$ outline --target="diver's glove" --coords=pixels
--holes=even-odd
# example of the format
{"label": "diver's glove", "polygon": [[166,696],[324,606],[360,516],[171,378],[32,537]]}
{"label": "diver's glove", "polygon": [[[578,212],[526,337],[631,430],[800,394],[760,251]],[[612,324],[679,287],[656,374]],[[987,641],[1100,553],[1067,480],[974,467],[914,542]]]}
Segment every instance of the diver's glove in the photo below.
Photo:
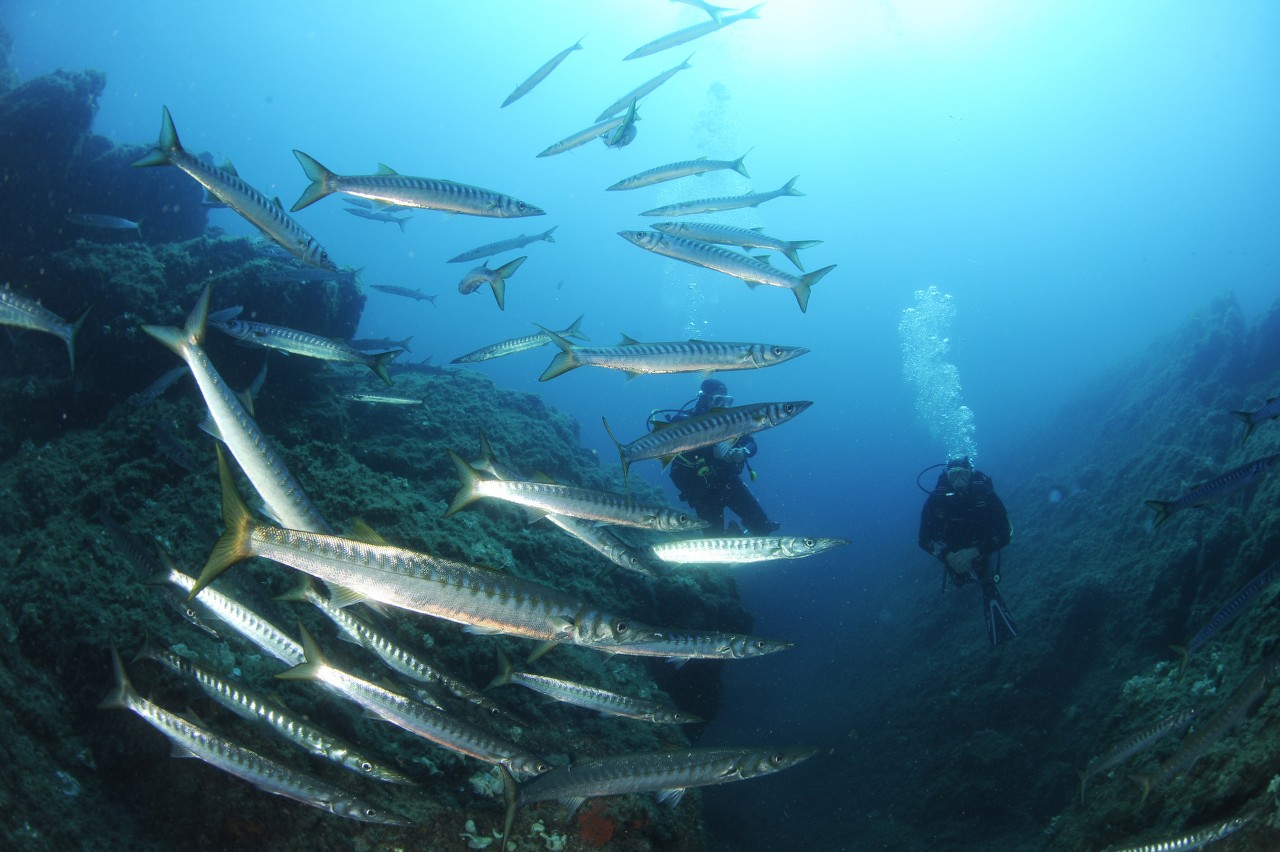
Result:
{"label": "diver's glove", "polygon": [[971,547],[952,552],[946,556],[946,560],[950,568],[957,573],[965,573],[969,571],[969,567],[974,558],[979,555],[979,551],[976,547]]}

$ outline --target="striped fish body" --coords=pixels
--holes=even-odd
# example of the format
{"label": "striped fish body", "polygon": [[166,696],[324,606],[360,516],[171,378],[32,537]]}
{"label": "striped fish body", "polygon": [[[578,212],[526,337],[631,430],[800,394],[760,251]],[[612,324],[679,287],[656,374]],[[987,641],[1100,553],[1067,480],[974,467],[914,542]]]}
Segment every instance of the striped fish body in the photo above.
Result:
{"label": "striped fish body", "polygon": [[704,538],[660,543],[652,546],[652,553],[666,563],[734,565],[784,559],[793,559],[806,557],[848,544],[847,540],[834,538],[755,536],[738,536],[734,537]]}
{"label": "striped fish body", "polygon": [[1269,399],[1261,408],[1254,411],[1232,411],[1231,413],[1246,424],[1246,430],[1241,443],[1245,442],[1259,424],[1267,420],[1280,418],[1280,396]]}
{"label": "striped fish body", "polygon": [[1144,844],[1128,846],[1108,846],[1106,852],[1190,852],[1201,849],[1235,832],[1259,815],[1259,811],[1252,811],[1211,826],[1203,828],[1175,837],[1170,837]]}
{"label": "striped fish body", "polygon": [[261,430],[232,390],[218,373],[202,347],[208,311],[210,289],[206,286],[188,318],[184,329],[149,325],[143,325],[143,330],[178,354],[188,365],[200,389],[218,433],[274,516],[291,529],[329,533],[330,528],[280,458],[270,446]]}
{"label": "striped fish body", "polygon": [[570,766],[556,769],[520,787],[517,800],[519,806],[547,800],[566,800],[575,808],[586,798],[646,792],[676,791],[749,779],[773,773],[794,766],[816,753],[814,749],[788,748],[777,749],[751,748],[697,748],[682,750],[635,754],[578,761]]}
{"label": "striped fish body", "polygon": [[6,284],[0,291],[0,325],[4,325],[51,334],[63,341],[67,348],[72,372],[74,374],[74,337],[87,314],[87,310],[73,322],[67,322],[35,301],[19,295]]}
{"label": "striped fish body", "polygon": [[539,158],[560,154],[581,146],[620,127],[626,120],[626,116],[620,116],[601,121],[585,129],[571,135],[548,147],[535,156]]}
{"label": "striped fish body", "polygon": [[408,288],[395,285],[381,285],[375,284],[370,285],[371,289],[377,290],[388,294],[400,296],[420,301],[430,301],[433,305],[437,296],[424,294],[421,290]]}
{"label": "striped fish body", "polygon": [[515,89],[503,102],[500,108],[504,108],[527,94],[550,74],[561,63],[573,52],[581,49],[581,39],[576,43],[561,51],[541,66]]}
{"label": "striped fish body", "polygon": [[721,160],[710,160],[704,157],[693,160],[677,162],[653,168],[621,180],[606,188],[606,191],[620,191],[631,190],[689,176],[695,176],[719,170],[733,170],[744,176],[749,177],[743,162],[745,155],[733,161]]}
{"label": "striped fish body", "polygon": [[352,401],[370,404],[379,404],[403,406],[414,406],[424,404],[425,400],[421,398],[409,398],[367,393],[354,392],[346,395],[342,398]]}
{"label": "striped fish body", "polygon": [[1081,801],[1083,805],[1086,786],[1090,778],[1098,774],[1108,772],[1149,748],[1169,734],[1186,727],[1196,716],[1197,708],[1188,707],[1171,714],[1150,727],[1137,733],[1109,751],[1089,762],[1085,770],[1081,772]]}
{"label": "striped fish body", "polygon": [[519,249],[538,241],[556,242],[552,234],[559,226],[554,226],[541,234],[529,235],[524,235],[483,245],[448,259],[449,263],[465,262],[488,257],[510,251]]}
{"label": "striped fish body", "polygon": [[645,44],[623,57],[624,61],[645,57],[694,40],[715,32],[735,22],[745,19],[754,19],[759,17],[755,12],[765,4],[761,3],[737,14],[714,16],[709,20],[665,35]]}
{"label": "striped fish body", "polygon": [[[535,334],[510,339],[478,349],[472,352],[454,359],[450,363],[474,363],[519,353],[543,346],[552,341],[551,335],[546,331],[541,331]],[[562,337],[573,337],[581,339],[588,339],[580,330],[580,324],[584,316],[580,315],[568,328],[553,333]]]}
{"label": "striped fish body", "polygon": [[385,782],[409,785],[415,784],[411,779],[363,754],[354,746],[319,729],[285,710],[277,704],[173,652],[149,646],[138,655],[155,661],[181,676],[192,680],[214,701],[246,720],[264,725],[294,745],[362,776]]}
{"label": "striped fish body", "polygon": [[115,660],[117,686],[99,706],[108,709],[129,709],[163,734],[173,743],[175,756],[195,757],[267,792],[286,797],[340,816],[366,822],[407,826],[409,820],[365,802],[319,777],[286,766],[189,722],[143,698],[132,688],[116,653]]}
{"label": "striped fish body", "polygon": [[242,342],[330,362],[355,364],[367,367],[390,386],[392,382],[385,366],[399,354],[399,349],[374,355],[355,349],[343,342],[291,328],[237,319],[230,319],[212,324],[215,328]]}
{"label": "striped fish body", "polygon": [[1206,644],[1210,639],[1227,626],[1257,599],[1258,595],[1280,576],[1280,563],[1278,561],[1254,577],[1242,588],[1233,595],[1229,600],[1202,629],[1195,634],[1184,649],[1182,663],[1184,667],[1188,658]]}
{"label": "striped fish body", "polygon": [[541,376],[539,381],[547,381],[580,366],[592,366],[622,371],[630,378],[646,374],[666,374],[688,372],[706,372],[757,369],[779,364],[806,353],[808,349],[761,343],[716,342],[693,340],[684,341],[643,343],[625,336],[619,345],[610,347],[592,347],[576,346],[552,333],[550,338],[561,350]]}
{"label": "striped fish body", "polygon": [[[226,625],[269,655],[293,667],[305,661],[302,646],[274,624],[233,598],[211,587],[200,590],[193,599],[188,601],[187,606],[203,615],[211,616]],[[154,584],[172,584],[189,596],[196,590],[196,580],[173,567],[167,556],[163,556],[167,564],[163,573],[153,577],[148,581]]]}
{"label": "striped fish body", "polygon": [[365,709],[403,729],[445,748],[488,763],[506,766],[513,773],[535,775],[548,770],[551,765],[517,746],[437,709],[361,679],[331,665],[317,651],[310,637],[303,634],[308,662],[278,676],[283,678],[316,680],[338,691]]}
{"label": "striped fish body", "polygon": [[776,198],[786,196],[801,196],[805,194],[793,188],[798,176],[793,178],[777,190],[761,193],[753,193],[736,196],[717,197],[677,203],[652,209],[638,214],[644,216],[683,216],[753,207]]}
{"label": "striped fish body", "polygon": [[584,520],[561,515],[547,514],[545,519],[597,552],[614,564],[626,570],[652,578],[658,576],[646,559],[620,538],[608,527]]}
{"label": "striped fish body", "polygon": [[1148,500],[1145,504],[1157,513],[1153,523],[1158,527],[1172,515],[1185,509],[1202,507],[1253,485],[1280,465],[1280,453],[1251,461],[1214,479],[1196,486],[1187,492],[1171,501]]}
{"label": "striped fish body", "polygon": [[383,203],[491,218],[513,218],[544,215],[544,210],[505,194],[478,187],[446,180],[400,174],[381,164],[378,173],[371,175],[340,175],[332,172],[303,152],[295,150],[295,154],[308,178],[312,181],[292,210],[297,211],[334,192]]}
{"label": "striped fish body", "polygon": [[785,423],[806,410],[812,403],[808,401],[757,403],[722,409],[716,409],[667,424],[659,424],[655,430],[627,444],[618,445],[624,468],[637,461],[651,459],[662,459],[666,462],[680,453],[735,439]]}
{"label": "striped fish body", "polygon": [[650,231],[620,231],[619,235],[641,248],[666,257],[717,271],[742,280],[750,286],[765,285],[790,289],[795,295],[802,311],[806,311],[811,287],[836,266],[832,265],[798,277],[782,271],[765,262],[718,245]]}
{"label": "striped fish body", "polygon": [[562,679],[525,672],[512,671],[508,677],[499,676],[495,683],[515,683],[559,702],[566,703],[606,715],[620,716],[658,724],[682,724],[702,721],[691,714],[687,714],[657,702],[634,698],[606,690]]}
{"label": "striped fish body", "polygon": [[792,648],[794,643],[765,639],[749,635],[714,631],[690,631],[660,628],[606,621],[607,615],[582,614],[576,625],[576,632],[585,637],[607,636],[616,652],[630,655],[660,657],[675,661],[691,659],[748,659]]}
{"label": "striped fish body", "polygon": [[655,230],[671,235],[706,242],[749,248],[757,248],[780,252],[799,269],[804,270],[798,256],[798,250],[820,244],[820,240],[787,241],[764,234],[760,228],[747,228],[711,223],[687,222],[660,222],[650,226]]}
{"label": "striped fish body", "polygon": [[136,167],[171,165],[179,168],[203,186],[209,193],[238,213],[291,255],[309,265],[323,269],[337,271],[337,267],[316,240],[285,212],[279,201],[270,199],[244,181],[237,175],[191,155],[181,146],[169,110],[164,107],[159,142],[148,154],[132,164]]}
{"label": "striped fish body", "polygon": [[614,102],[597,117],[596,121],[602,121],[615,116],[627,108],[631,104],[650,94],[680,71],[690,68],[689,61],[692,57],[692,53],[688,58],[678,65],[661,73],[632,90]]}

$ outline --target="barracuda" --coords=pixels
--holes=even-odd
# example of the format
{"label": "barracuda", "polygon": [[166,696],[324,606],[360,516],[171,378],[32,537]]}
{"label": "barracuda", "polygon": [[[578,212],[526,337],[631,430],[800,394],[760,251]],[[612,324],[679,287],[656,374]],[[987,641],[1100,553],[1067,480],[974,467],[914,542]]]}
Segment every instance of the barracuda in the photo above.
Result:
{"label": "barracuda", "polygon": [[808,352],[806,348],[760,343],[717,342],[693,340],[673,342],[643,343],[625,335],[616,347],[587,347],[575,345],[557,333],[544,330],[548,337],[561,350],[538,380],[547,381],[581,366],[591,366],[623,371],[629,379],[641,375],[758,369],[783,363]]}
{"label": "barracuda", "polygon": [[1246,424],[1246,428],[1241,444],[1245,442],[1259,424],[1267,420],[1280,418],[1280,396],[1269,398],[1264,405],[1257,410],[1251,411],[1234,410],[1230,413]]}
{"label": "barracuda", "polygon": [[686,724],[704,721],[698,717],[658,702],[635,698],[599,688],[558,678],[516,670],[500,647],[497,652],[499,661],[499,672],[487,688],[515,683],[554,700],[597,712],[604,715],[620,716],[658,724]]}
{"label": "barracuda", "polygon": [[541,331],[535,334],[510,339],[478,349],[452,360],[451,363],[474,363],[519,353],[543,346],[552,341],[551,333],[564,337],[573,337],[584,340],[590,339],[579,329],[585,315],[580,315],[570,326],[563,330],[555,332]]}
{"label": "barracuda", "polygon": [[330,528],[278,455],[272,449],[258,426],[235,394],[215,369],[202,347],[208,313],[210,288],[205,286],[183,329],[168,326],[142,325],[145,332],[172,350],[187,363],[200,389],[220,439],[224,442],[276,519],[288,528],[313,532],[329,532]]}
{"label": "barracuda", "polygon": [[406,785],[417,784],[411,778],[363,754],[354,746],[321,730],[270,701],[232,681],[224,678],[174,652],[149,644],[140,651],[135,660],[144,658],[157,662],[181,676],[192,680],[217,703],[246,720],[262,724],[292,744],[362,776],[385,782]]}
{"label": "barracuda", "polygon": [[607,187],[605,191],[627,191],[689,176],[697,176],[717,170],[733,170],[745,177],[750,178],[744,164],[745,154],[735,160],[711,160],[705,157],[672,163],[646,170],[619,181]]}
{"label": "barracuda", "polygon": [[400,350],[393,350],[373,355],[357,350],[346,344],[329,338],[290,328],[233,318],[226,318],[211,324],[214,328],[242,342],[325,361],[355,364],[367,367],[388,385],[392,384],[386,366],[399,355]]}
{"label": "barracuda", "polygon": [[734,537],[692,539],[655,544],[651,549],[655,556],[665,562],[677,564],[700,564],[737,565],[783,559],[793,559],[807,557],[849,544],[848,540],[835,538],[758,536],[738,536]]}
{"label": "barracuda", "polygon": [[725,15],[667,34],[645,44],[623,57],[624,61],[645,57],[688,42],[715,32],[739,20],[759,18],[756,11],[765,4],[761,3],[735,15]]}
{"label": "barracuda", "polygon": [[1263,813],[1260,809],[1248,812],[1224,821],[1180,835],[1137,845],[1119,846],[1107,846],[1108,852],[1190,852],[1198,850],[1235,832]]}
{"label": "barracuda", "polygon": [[798,175],[776,190],[760,193],[752,193],[736,196],[726,196],[681,202],[652,209],[638,214],[644,216],[681,216],[724,211],[756,206],[773,199],[786,196],[802,196],[806,194],[794,188]]}
{"label": "barracuda", "polygon": [[[711,631],[688,631],[645,628],[631,629],[626,637],[618,637],[611,651],[630,655],[660,657],[679,665],[690,659],[748,659],[779,652],[794,647],[794,643],[757,637],[752,635]],[[577,629],[586,635],[599,635],[610,626],[599,622],[599,617],[588,614],[580,619]]]}
{"label": "barracuda", "polygon": [[506,280],[517,271],[527,258],[527,256],[521,256],[495,269],[487,268],[487,262],[469,271],[459,283],[458,292],[465,295],[474,292],[486,283],[490,286],[497,304],[500,310],[505,310],[505,298]]}
{"label": "barracuda", "polygon": [[1189,707],[1178,710],[1148,728],[1138,732],[1104,754],[1091,760],[1084,770],[1079,772],[1081,781],[1080,792],[1081,802],[1083,806],[1087,783],[1091,777],[1098,774],[1108,772],[1149,748],[1169,734],[1186,727],[1197,716],[1197,708]]}
{"label": "barracuda", "polygon": [[749,286],[764,285],[789,289],[795,296],[802,312],[806,312],[812,286],[835,268],[834,264],[798,277],[782,271],[768,263],[714,244],[664,234],[652,231],[620,231],[619,235],[641,248],[666,257],[717,271],[742,280]]}
{"label": "barracuda", "polygon": [[676,66],[663,72],[638,86],[614,102],[597,117],[596,121],[602,121],[617,115],[632,104],[650,94],[680,71],[693,67],[688,63],[694,54],[690,54],[683,62]]}
{"label": "barracuda", "polygon": [[238,213],[286,251],[306,264],[326,270],[337,271],[337,267],[317,241],[286,213],[278,199],[271,200],[241,179],[236,173],[222,169],[189,154],[180,144],[169,110],[164,106],[159,142],[148,154],[133,163],[135,167],[171,165],[179,168],[199,183],[212,195]]}
{"label": "barracuda", "polygon": [[505,775],[508,804],[504,837],[510,837],[516,808],[541,801],[559,800],[567,806],[570,816],[589,798],[657,791],[659,801],[675,807],[687,789],[752,779],[790,768],[816,754],[818,750],[810,748],[696,748],[684,750],[634,754],[584,760],[552,771],[517,788],[509,775]]}
{"label": "barracuda", "polygon": [[1280,453],[1254,460],[1229,471],[1214,479],[1198,485],[1171,501],[1147,500],[1146,505],[1155,511],[1154,526],[1159,527],[1172,515],[1185,509],[1201,507],[1240,491],[1256,483],[1280,465]]}
{"label": "barracuda", "polygon": [[620,116],[601,121],[583,130],[573,134],[548,147],[535,156],[539,158],[560,154],[581,146],[623,125],[626,121],[626,116]]}
{"label": "barracuda", "polygon": [[510,480],[486,479],[455,452],[449,451],[463,485],[444,515],[449,517],[482,497],[491,497],[522,505],[538,513],[564,515],[611,524],[664,531],[689,531],[705,527],[708,523],[676,510],[640,504],[622,495],[551,483]]}
{"label": "barracuda", "polygon": [[298,211],[335,192],[386,203],[491,218],[513,218],[546,215],[542,209],[505,194],[482,188],[446,180],[402,175],[382,163],[375,175],[340,175],[332,172],[304,152],[294,150],[295,155],[311,183],[291,210]]}
{"label": "barracuda", "polygon": [[642,460],[660,459],[664,467],[680,453],[734,439],[768,429],[791,420],[812,405],[811,400],[785,402],[758,403],[726,408],[719,408],[669,423],[657,423],[653,431],[627,444],[617,441],[605,420],[605,429],[619,451],[625,481],[631,463]]}
{"label": "barracuda", "polygon": [[745,249],[754,248],[776,251],[782,254],[799,270],[805,270],[798,257],[798,250],[812,247],[821,244],[822,240],[805,240],[787,241],[764,234],[761,228],[747,228],[711,223],[687,222],[660,222],[652,225],[653,229],[669,235],[712,243],[737,246]]}
{"label": "barracuda", "polygon": [[581,42],[585,35],[574,44],[560,52],[542,65],[513,91],[503,102],[500,108],[504,108],[527,94],[553,71],[562,62],[573,52],[582,49]]}
{"label": "barracuda", "polygon": [[367,710],[403,729],[445,748],[489,763],[503,766],[512,772],[535,776],[552,768],[547,762],[511,743],[432,707],[361,679],[331,665],[306,630],[300,626],[306,662],[275,677],[285,679],[314,680],[327,684]]}
{"label": "barracuda", "polygon": [[1191,656],[1247,609],[1270,584],[1280,577],[1280,562],[1276,562],[1254,577],[1228,600],[1201,630],[1199,630],[1185,646],[1171,646],[1181,657],[1179,679],[1183,675],[1187,663]]}
{"label": "barracuda", "polygon": [[113,647],[112,655],[116,686],[98,706],[103,709],[129,709],[163,734],[173,744],[175,756],[195,757],[272,794],[280,795],[339,816],[364,822],[394,825],[409,825],[410,821],[392,812],[373,805],[318,777],[272,760],[192,723],[141,697],[131,685],[119,656]]}
{"label": "barracuda", "polygon": [[541,234],[523,235],[483,245],[465,252],[449,259],[449,263],[465,262],[483,258],[522,248],[538,241],[556,242],[552,234],[559,226],[553,226]]}
{"label": "barracuda", "polygon": [[0,325],[4,325],[51,334],[63,341],[67,348],[72,374],[75,366],[74,347],[74,338],[90,309],[85,309],[74,322],[67,322],[35,301],[19,296],[6,284],[0,291]]}

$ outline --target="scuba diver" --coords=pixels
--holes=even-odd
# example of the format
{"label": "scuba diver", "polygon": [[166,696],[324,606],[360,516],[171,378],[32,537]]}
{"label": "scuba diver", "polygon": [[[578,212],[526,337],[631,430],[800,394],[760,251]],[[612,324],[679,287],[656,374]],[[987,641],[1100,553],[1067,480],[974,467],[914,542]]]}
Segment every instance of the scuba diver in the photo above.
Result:
{"label": "scuba diver", "polygon": [[993,646],[1018,635],[1015,625],[998,591],[1000,552],[1011,540],[1012,530],[1004,504],[995,492],[991,479],[973,467],[968,457],[956,457],[948,462],[923,507],[919,535],[919,546],[941,561],[944,567],[943,589],[949,576],[958,587],[972,580],[979,583],[984,596],[984,610],[989,636]]}
{"label": "scuba diver", "polygon": [[[744,467],[748,469],[753,480],[757,477],[748,460],[756,454],[758,449],[753,435],[733,439],[682,453],[673,459],[670,466],[670,477],[678,490],[680,498],[691,506],[699,518],[711,524],[704,532],[708,537],[725,534],[724,511],[730,508],[742,521],[742,534],[766,535],[776,531],[780,525],[770,520],[757,500],[740,478]],[[718,379],[708,379],[702,382],[698,395],[677,410],[651,412],[649,424],[652,430],[655,415],[666,414],[666,422],[675,422],[718,408],[727,408],[734,404],[726,385]],[[737,523],[730,521],[729,532],[738,532]]]}

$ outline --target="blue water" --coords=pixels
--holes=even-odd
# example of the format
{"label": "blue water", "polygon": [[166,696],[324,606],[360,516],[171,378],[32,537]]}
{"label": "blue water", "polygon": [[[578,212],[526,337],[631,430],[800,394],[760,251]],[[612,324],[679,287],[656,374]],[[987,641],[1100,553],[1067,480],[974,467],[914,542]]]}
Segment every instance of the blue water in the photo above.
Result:
{"label": "blue water", "polygon": [[[621,331],[641,340],[756,340],[808,346],[811,354],[775,369],[725,376],[737,400],[812,399],[816,404],[797,421],[761,436],[754,492],[785,531],[850,538],[854,545],[792,568],[748,572],[740,586],[759,633],[798,641],[797,651],[728,668],[730,705],[707,736],[720,740],[829,743],[845,735],[837,699],[820,690],[832,672],[862,667],[881,653],[853,625],[883,624],[879,642],[894,644],[894,589],[934,567],[914,546],[920,502],[915,473],[945,457],[950,438],[917,416],[920,387],[936,390],[949,376],[930,372],[918,386],[904,380],[899,322],[920,291],[935,285],[954,305],[947,352],[981,466],[1003,484],[1019,481],[1055,452],[1029,457],[1034,430],[1083,384],[1137,353],[1219,292],[1231,289],[1250,318],[1276,296],[1280,105],[1273,95],[1280,75],[1280,6],[1270,3],[775,0],[750,19],[692,44],[628,63],[620,58],[643,42],[703,19],[692,7],[655,0],[500,2],[167,4],[8,0],[0,9],[22,80],[62,67],[108,72],[95,130],[118,143],[153,143],[166,104],[186,147],[230,157],[245,180],[291,204],[307,183],[290,150],[300,148],[339,173],[369,173],[376,165],[498,189],[546,209],[546,217],[504,221],[420,212],[401,230],[352,217],[331,197],[297,215],[342,266],[363,267],[362,280],[438,292],[437,307],[371,292],[360,335],[413,336],[413,355],[440,363],[485,344],[586,315],[585,332],[607,344]],[[638,211],[684,199],[775,189],[796,174],[804,196],[710,218],[822,244],[801,253],[808,270],[836,263],[802,315],[791,295],[643,253],[614,234],[650,224]],[[635,438],[651,409],[677,407],[695,394],[697,376],[636,379],[584,368],[542,385],[545,350],[479,366],[501,386],[537,393],[580,420],[584,442],[610,464],[615,455],[599,417]],[[692,64],[641,104],[638,139],[617,151],[596,142],[554,158],[534,159],[538,150],[592,123],[605,104],[693,53]],[[469,247],[554,226],[556,244],[533,243],[499,313],[487,290],[461,297],[455,287],[469,265],[443,262]],[[629,192],[603,192],[614,181],[659,164],[701,156],[730,160],[746,152],[750,180],[726,172]],[[497,106],[535,67],[585,34],[582,46],[533,92],[504,110]],[[231,212],[213,212],[210,221],[232,234],[256,235]],[[655,463],[632,472],[674,493]]]}

